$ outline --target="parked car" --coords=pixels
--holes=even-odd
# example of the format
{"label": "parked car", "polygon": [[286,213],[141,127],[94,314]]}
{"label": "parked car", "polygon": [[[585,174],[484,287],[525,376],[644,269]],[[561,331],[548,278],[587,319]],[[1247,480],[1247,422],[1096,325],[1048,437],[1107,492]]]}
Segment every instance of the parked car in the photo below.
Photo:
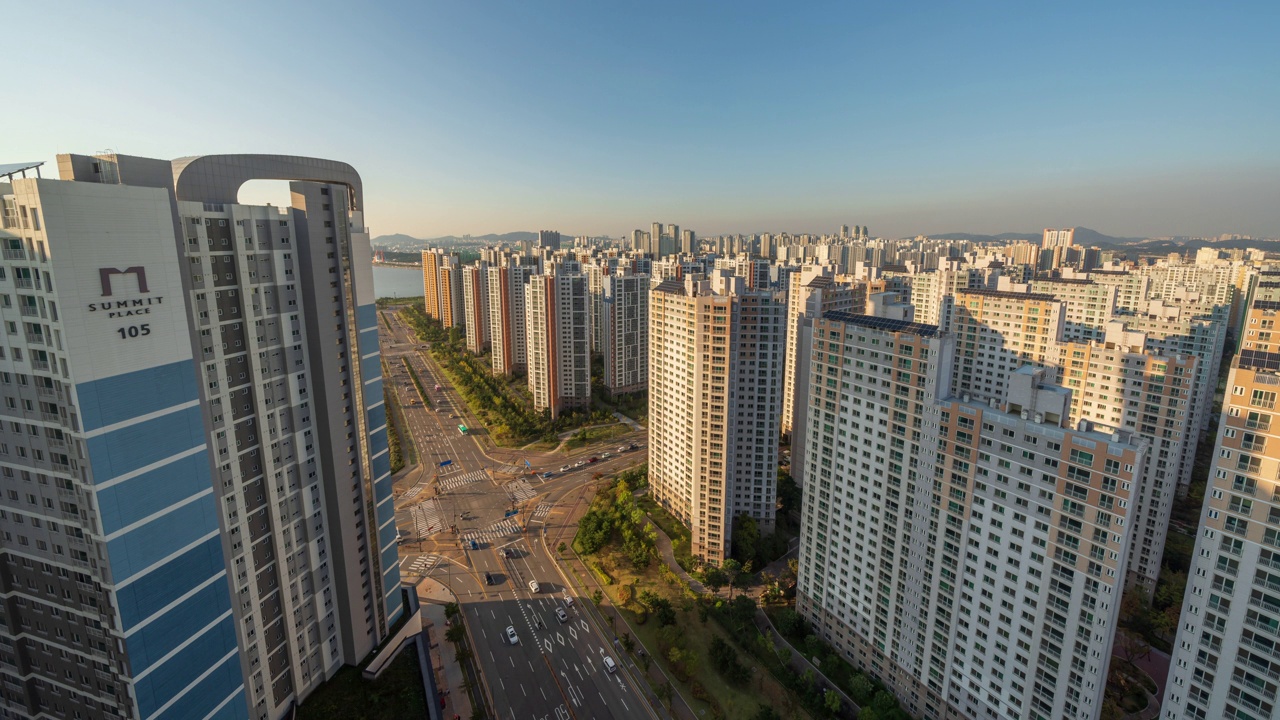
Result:
{"label": "parked car", "polygon": [[515,645],[519,643],[518,636],[513,626],[508,626],[506,629],[506,634],[508,641],[511,645]]}

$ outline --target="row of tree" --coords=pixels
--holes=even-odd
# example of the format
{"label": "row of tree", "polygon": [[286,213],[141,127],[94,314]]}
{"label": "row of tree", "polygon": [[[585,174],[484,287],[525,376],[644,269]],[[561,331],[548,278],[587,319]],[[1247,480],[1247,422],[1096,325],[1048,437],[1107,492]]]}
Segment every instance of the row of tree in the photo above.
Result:
{"label": "row of tree", "polygon": [[648,522],[644,511],[638,507],[629,483],[619,477],[608,486],[597,493],[588,512],[579,520],[578,549],[585,554],[595,554],[607,545],[615,544],[636,569],[646,568],[656,553],[656,532]]}

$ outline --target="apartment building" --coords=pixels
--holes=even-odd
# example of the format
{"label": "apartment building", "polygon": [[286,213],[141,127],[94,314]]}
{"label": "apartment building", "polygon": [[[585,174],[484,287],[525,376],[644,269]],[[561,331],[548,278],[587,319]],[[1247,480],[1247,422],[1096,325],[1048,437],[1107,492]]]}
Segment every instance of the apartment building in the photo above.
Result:
{"label": "apartment building", "polygon": [[621,274],[601,276],[600,310],[601,348],[605,388],[613,395],[647,390],[649,378],[649,301],[650,279],[647,274],[632,274],[624,268]]}
{"label": "apartment building", "polygon": [[[810,375],[807,370],[810,362],[809,352],[812,345],[812,322],[827,312],[863,312],[867,303],[865,283],[841,284],[828,272],[803,273],[793,277],[791,299],[788,305],[787,347],[784,377],[782,421],[781,433],[789,435],[792,457],[802,457],[806,438],[803,432],[796,433],[794,429],[803,426]],[[803,488],[805,479],[805,465],[793,464],[790,470],[793,480]]]}
{"label": "apartment building", "polygon": [[512,375],[525,369],[527,365],[525,290],[530,278],[539,272],[539,263],[537,258],[525,256],[508,256],[488,269],[489,318],[492,370],[497,375]]}
{"label": "apartment building", "polygon": [[[8,332],[0,359],[0,487],[9,499],[0,515],[6,603],[0,622],[0,714],[28,718],[281,718],[342,666],[359,663],[384,640],[402,612],[369,246],[360,177],[347,163],[285,156],[204,156],[165,161],[117,155],[60,155],[60,180],[29,178],[0,183],[4,277],[0,301]],[[239,185],[255,179],[294,178],[290,208],[238,205]]]}
{"label": "apartment building", "polygon": [[1056,364],[1058,357],[1057,345],[1062,336],[1063,322],[1062,303],[1052,295],[969,289],[963,289],[956,292],[950,328],[955,333],[957,361],[953,369],[953,387],[960,396],[968,395],[979,401],[1003,398],[1008,388],[1008,375],[1027,363],[1042,367]]}
{"label": "apartment building", "polygon": [[435,249],[422,250],[421,259],[423,277],[424,299],[424,311],[427,316],[437,320],[441,320],[440,303],[440,277],[439,270],[442,258],[442,251]]}
{"label": "apartment building", "polygon": [[1001,395],[982,402],[957,399],[950,388],[957,341],[934,326],[842,313],[831,313],[814,324],[806,451],[802,461],[809,466],[801,535],[798,609],[842,656],[889,686],[913,716],[927,718],[1095,718],[1100,710],[1126,568],[1132,494],[1149,446],[1142,439],[1069,428],[1070,390],[1051,385],[1051,370],[1025,367],[1010,375]]}
{"label": "apartment building", "polygon": [[1086,342],[1103,339],[1106,335],[1106,324],[1111,318],[1116,309],[1117,286],[1101,284],[1085,278],[1057,278],[1053,279],[1034,279],[1029,284],[1030,292],[1051,295],[1063,302],[1063,339],[1070,341]]}
{"label": "apartment building", "polygon": [[467,349],[474,354],[481,354],[490,348],[491,328],[489,309],[489,290],[488,283],[489,265],[482,260],[461,269],[464,320],[462,324],[465,330],[465,341]]}
{"label": "apartment building", "polygon": [[437,291],[439,306],[439,319],[443,328],[463,327],[465,318],[465,307],[462,278],[463,270],[457,255],[451,254],[442,256],[437,272],[439,286]]}
{"label": "apartment building", "polygon": [[1270,336],[1280,315],[1280,288],[1260,288],[1250,306],[1244,328],[1257,334],[1246,341],[1230,369],[1211,471],[1173,652],[1161,716],[1170,720],[1188,718],[1273,718],[1277,713],[1277,691],[1280,684],[1280,492],[1276,480],[1280,475],[1280,424],[1277,420],[1276,401],[1280,393],[1280,352]]}
{"label": "apartment building", "polygon": [[1163,356],[1147,347],[1145,334],[1125,330],[1121,322],[1109,322],[1104,340],[1062,344],[1056,382],[1073,391],[1070,416],[1078,426],[1105,432],[1130,432],[1149,441],[1151,458],[1144,468],[1133,496],[1131,544],[1127,586],[1151,596],[1159,576],[1172,503],[1181,480],[1181,461],[1186,445],[1197,443],[1188,426],[1197,358],[1190,355]]}
{"label": "apartment building", "polygon": [[589,406],[591,398],[588,312],[586,278],[580,274],[564,272],[562,268],[551,266],[545,275],[533,275],[525,286],[525,334],[527,346],[528,386],[533,397],[534,410],[549,410],[553,419],[569,408]]}
{"label": "apartment building", "polygon": [[771,532],[775,522],[778,434],[784,353],[785,301],[769,292],[748,290],[745,279],[720,271],[705,279],[664,280],[653,288],[650,298],[649,335],[649,478],[656,499],[691,528],[693,555],[716,565],[730,554],[733,518],[746,513],[757,520],[763,532]]}

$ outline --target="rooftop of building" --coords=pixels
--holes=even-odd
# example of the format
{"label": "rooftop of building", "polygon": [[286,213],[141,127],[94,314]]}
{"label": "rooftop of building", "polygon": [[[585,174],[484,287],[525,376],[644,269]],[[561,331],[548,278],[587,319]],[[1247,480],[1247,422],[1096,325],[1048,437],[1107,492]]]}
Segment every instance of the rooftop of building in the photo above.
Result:
{"label": "rooftop of building", "polygon": [[1280,353],[1267,352],[1256,350],[1241,350],[1236,361],[1237,367],[1246,369],[1273,372],[1280,372]]}
{"label": "rooftop of building", "polygon": [[1059,300],[1056,296],[1050,294],[1038,293],[1023,293],[1007,291],[964,288],[956,290],[958,294],[978,295],[980,296],[1002,298],[1014,300],[1029,300],[1047,302],[1051,302]]}
{"label": "rooftop of building", "polygon": [[900,332],[925,337],[938,337],[941,333],[938,326],[854,313],[843,311],[829,311],[823,314],[823,319],[891,332]]}

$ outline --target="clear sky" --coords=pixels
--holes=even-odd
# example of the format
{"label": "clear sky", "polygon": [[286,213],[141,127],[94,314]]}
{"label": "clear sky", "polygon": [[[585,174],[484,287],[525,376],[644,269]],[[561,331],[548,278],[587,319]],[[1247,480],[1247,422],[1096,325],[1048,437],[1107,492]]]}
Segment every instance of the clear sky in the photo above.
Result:
{"label": "clear sky", "polygon": [[420,237],[552,228],[568,233],[619,235],[659,219],[701,232],[832,231],[841,223],[866,224],[876,234],[1025,231],[1080,224],[1113,235],[1240,233],[1280,237],[1280,4],[1273,2],[1042,2],[762,3],[449,1],[429,2],[162,2],[28,2],[8,6],[7,97],[0,127],[0,162],[52,159],[56,153],[102,150],[164,158],[210,153],[265,152],[322,156],[351,162],[365,178],[367,221],[375,235],[402,232]]}

